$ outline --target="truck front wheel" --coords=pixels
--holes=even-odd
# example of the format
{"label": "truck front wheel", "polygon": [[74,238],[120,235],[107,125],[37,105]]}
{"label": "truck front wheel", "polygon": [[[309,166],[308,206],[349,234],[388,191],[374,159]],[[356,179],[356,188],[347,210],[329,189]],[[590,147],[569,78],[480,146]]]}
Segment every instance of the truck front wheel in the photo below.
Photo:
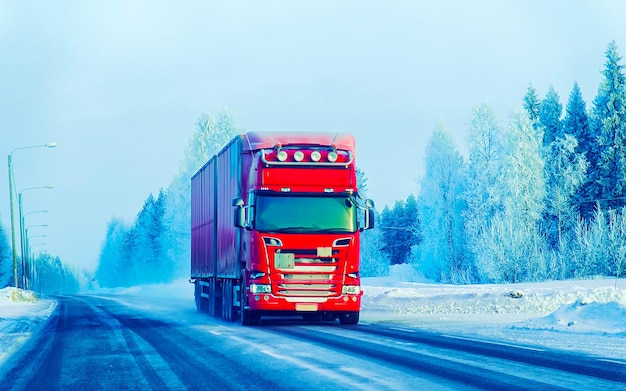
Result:
{"label": "truck front wheel", "polygon": [[361,314],[357,311],[358,312],[348,312],[340,314],[339,319],[340,323],[343,325],[353,325],[358,324],[359,320],[359,314]]}
{"label": "truck front wheel", "polygon": [[260,324],[260,315],[254,311],[241,309],[241,323],[246,326],[255,326]]}

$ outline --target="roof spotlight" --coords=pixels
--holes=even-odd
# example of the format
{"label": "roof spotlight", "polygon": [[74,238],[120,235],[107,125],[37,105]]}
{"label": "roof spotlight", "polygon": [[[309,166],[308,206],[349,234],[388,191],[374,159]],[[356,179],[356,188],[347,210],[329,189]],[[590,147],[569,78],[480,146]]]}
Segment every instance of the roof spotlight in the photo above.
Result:
{"label": "roof spotlight", "polygon": [[331,151],[330,153],[329,151],[327,158],[329,162],[336,162],[338,158],[338,156],[337,152],[333,151]]}
{"label": "roof spotlight", "polygon": [[281,162],[283,162],[287,160],[288,156],[287,152],[283,150],[279,150],[277,154],[277,159]]}
{"label": "roof spotlight", "polygon": [[301,151],[296,151],[294,154],[294,158],[297,162],[301,162],[304,158],[304,153]]}
{"label": "roof spotlight", "polygon": [[318,151],[313,151],[311,154],[311,160],[315,162],[318,162],[321,158],[321,153]]}

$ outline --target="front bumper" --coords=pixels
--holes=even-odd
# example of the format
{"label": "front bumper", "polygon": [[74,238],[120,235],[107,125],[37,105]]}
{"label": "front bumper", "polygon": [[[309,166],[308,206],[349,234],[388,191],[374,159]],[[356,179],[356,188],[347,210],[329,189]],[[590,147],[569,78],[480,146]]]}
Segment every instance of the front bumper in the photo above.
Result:
{"label": "front bumper", "polygon": [[282,297],[267,293],[265,294],[260,293],[256,294],[248,294],[244,303],[246,303],[245,308],[252,311],[301,312],[332,312],[336,311],[343,312],[358,312],[361,308],[361,295],[342,295],[338,297],[321,298],[317,297]]}

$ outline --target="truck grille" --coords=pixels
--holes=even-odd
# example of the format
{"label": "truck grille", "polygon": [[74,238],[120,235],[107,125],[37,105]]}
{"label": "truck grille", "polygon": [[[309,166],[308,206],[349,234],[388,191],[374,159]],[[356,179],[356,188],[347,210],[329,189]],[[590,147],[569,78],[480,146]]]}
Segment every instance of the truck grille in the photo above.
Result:
{"label": "truck grille", "polygon": [[293,263],[289,262],[275,262],[277,272],[282,273],[282,279],[278,280],[276,286],[277,289],[272,289],[276,294],[289,297],[314,297],[323,298],[335,296],[339,296],[341,292],[341,283],[342,271],[338,269],[338,260],[339,250],[333,250],[329,257],[317,257],[317,250],[291,250],[281,249],[274,253],[275,258],[279,254],[289,260],[293,259]]}

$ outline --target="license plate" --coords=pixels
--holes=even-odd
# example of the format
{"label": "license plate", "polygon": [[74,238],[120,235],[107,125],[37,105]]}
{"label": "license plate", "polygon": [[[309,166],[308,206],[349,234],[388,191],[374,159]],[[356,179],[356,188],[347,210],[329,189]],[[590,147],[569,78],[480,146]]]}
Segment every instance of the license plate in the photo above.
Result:
{"label": "license plate", "polygon": [[296,303],[295,307],[296,311],[316,311],[318,310],[318,306],[317,304],[303,303]]}

